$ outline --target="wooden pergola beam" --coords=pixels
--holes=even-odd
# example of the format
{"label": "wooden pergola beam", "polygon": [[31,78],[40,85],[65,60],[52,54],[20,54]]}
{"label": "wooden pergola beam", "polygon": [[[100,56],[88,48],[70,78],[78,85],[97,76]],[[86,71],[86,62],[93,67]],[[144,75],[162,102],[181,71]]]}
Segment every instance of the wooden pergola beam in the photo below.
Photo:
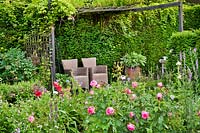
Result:
{"label": "wooden pergola beam", "polygon": [[117,8],[102,8],[86,9],[82,8],[84,9],[79,9],[78,12],[78,14],[90,13],[94,13],[107,12],[120,12],[129,11],[138,12],[142,11],[153,10],[157,9],[164,8],[172,7],[181,5],[182,2],[171,2],[171,3],[156,5],[144,7],[129,7],[125,8],[123,7],[119,8],[121,7]]}

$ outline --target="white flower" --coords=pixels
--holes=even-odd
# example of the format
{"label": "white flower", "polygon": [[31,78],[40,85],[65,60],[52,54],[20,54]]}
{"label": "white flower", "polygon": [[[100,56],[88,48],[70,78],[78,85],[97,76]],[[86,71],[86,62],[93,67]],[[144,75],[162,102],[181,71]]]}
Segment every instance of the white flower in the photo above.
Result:
{"label": "white flower", "polygon": [[56,91],[52,91],[54,92],[52,93],[57,95],[59,93]]}
{"label": "white flower", "polygon": [[181,62],[178,61],[176,64],[177,66],[181,66]]}
{"label": "white flower", "polygon": [[163,59],[160,59],[159,62],[162,63]]}
{"label": "white flower", "polygon": [[173,49],[169,49],[171,50],[168,52],[172,53]]}
{"label": "white flower", "polygon": [[174,95],[170,95],[171,100],[174,100],[175,96]]}
{"label": "white flower", "polygon": [[125,75],[121,75],[121,78],[120,76],[121,80],[125,80],[126,78],[126,76]]}
{"label": "white flower", "polygon": [[176,77],[179,79],[183,78],[182,77],[180,74]]}
{"label": "white flower", "polygon": [[168,57],[167,56],[163,56],[163,59],[166,60],[167,60]]}
{"label": "white flower", "polygon": [[58,129],[59,127],[55,125],[54,127]]}
{"label": "white flower", "polygon": [[38,125],[37,127],[41,129],[42,127],[42,125]]}

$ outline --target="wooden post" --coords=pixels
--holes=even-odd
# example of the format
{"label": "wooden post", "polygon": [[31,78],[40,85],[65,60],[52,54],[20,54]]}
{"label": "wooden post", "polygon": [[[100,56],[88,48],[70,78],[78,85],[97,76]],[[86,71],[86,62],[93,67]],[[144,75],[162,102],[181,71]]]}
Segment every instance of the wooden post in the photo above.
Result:
{"label": "wooden post", "polygon": [[182,32],[183,30],[183,6],[181,5],[183,5],[181,1],[178,7],[179,7],[179,32]]}
{"label": "wooden post", "polygon": [[54,34],[55,30],[54,26],[52,26],[51,29],[51,47],[50,52],[51,50],[50,58],[51,56],[51,63],[50,61],[51,65],[51,78],[52,84],[53,86],[53,82],[55,81],[55,73],[56,75],[55,69],[56,65],[55,67],[55,32]]}

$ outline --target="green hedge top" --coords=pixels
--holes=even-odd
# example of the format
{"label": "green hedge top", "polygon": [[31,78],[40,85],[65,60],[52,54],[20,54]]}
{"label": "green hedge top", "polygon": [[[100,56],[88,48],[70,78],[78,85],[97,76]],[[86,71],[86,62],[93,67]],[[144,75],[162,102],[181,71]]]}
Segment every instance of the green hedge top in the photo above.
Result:
{"label": "green hedge top", "polygon": [[190,6],[185,5],[184,8],[184,28],[185,30],[198,29],[200,28],[200,5]]}

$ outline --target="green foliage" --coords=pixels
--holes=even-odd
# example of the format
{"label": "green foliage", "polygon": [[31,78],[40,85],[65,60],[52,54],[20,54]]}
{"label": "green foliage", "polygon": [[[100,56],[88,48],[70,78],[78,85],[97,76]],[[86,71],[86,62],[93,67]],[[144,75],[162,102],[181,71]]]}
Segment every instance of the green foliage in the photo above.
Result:
{"label": "green foliage", "polygon": [[20,100],[24,101],[28,100],[33,97],[33,85],[36,83],[32,82],[20,82],[18,83],[13,84],[15,85],[1,84],[0,85],[0,91],[1,89],[0,94],[1,100],[6,101],[13,104],[14,103],[16,103],[20,101]]}
{"label": "green foliage", "polygon": [[74,7],[78,8],[89,7],[107,7],[116,6],[114,7],[119,6],[128,6],[138,4],[144,4],[157,3],[161,3],[172,2],[175,0],[68,0],[70,4],[71,3],[72,3]]}
{"label": "green foliage", "polygon": [[[166,46],[169,38],[173,32],[177,31],[178,27],[177,14],[177,8],[158,9],[153,11],[148,11],[132,13],[116,14],[117,15],[109,14],[89,14],[83,16],[79,15],[75,16],[76,8],[86,7],[109,6],[120,6],[129,5],[137,2],[141,4],[136,6],[154,5],[160,3],[172,2],[173,0],[131,0],[108,0],[53,0],[49,9],[48,1],[34,0],[31,1],[27,0],[17,0],[13,1],[5,0],[0,5],[0,28],[0,46],[4,49],[18,46],[24,48],[23,46],[26,39],[32,31],[43,32],[49,32],[49,28],[54,24],[56,25],[56,37],[58,41],[59,52],[57,52],[60,56],[57,58],[58,62],[63,58],[79,58],[96,56],[98,64],[108,64],[110,73],[114,62],[119,60],[125,54],[134,51],[142,54],[147,57],[146,67],[142,69],[146,72],[151,69],[155,73],[157,63],[160,58],[168,52]],[[183,9],[185,10],[185,29],[193,29],[198,28],[198,13],[199,7],[195,6],[187,7]],[[72,22],[67,22],[66,18],[74,18]]]}
{"label": "green foliage", "polygon": [[[156,86],[159,81],[155,80],[143,79],[142,82],[137,82],[136,87],[131,81],[119,81],[107,86],[96,88],[94,87],[89,90],[95,93],[79,91],[78,95],[71,95],[63,88],[59,95],[55,94],[53,96],[47,91],[42,93],[41,97],[35,97],[35,96],[32,90],[36,84],[32,82],[24,82],[10,86],[11,85],[0,84],[0,132],[16,132],[17,130],[23,132],[68,132],[73,133],[86,132],[105,132],[114,133],[119,132],[128,133],[127,124],[131,123],[135,125],[135,132],[196,132],[200,131],[200,125],[199,121],[200,117],[200,97],[195,93],[193,84],[195,84],[195,82],[188,80],[187,76],[183,74],[183,78],[179,79],[177,77],[175,81],[166,80],[162,87]],[[59,84],[66,82],[67,77],[61,74],[57,74],[57,78],[60,79]],[[17,100],[14,104],[12,102],[8,103],[10,98],[9,94],[16,94],[15,96]],[[106,115],[106,109],[111,106],[114,110],[114,114],[110,115]],[[142,111],[146,111],[149,112],[149,118],[145,119],[142,118]],[[92,106],[95,108],[94,114],[88,114],[88,108]],[[31,123],[29,119],[30,115],[35,118]],[[158,98],[158,93],[162,93],[162,97]],[[134,116],[130,117],[130,112],[133,112]]]}
{"label": "green foliage", "polygon": [[23,43],[23,38],[24,30],[28,27],[24,27],[23,24],[24,20],[23,19],[23,12],[26,4],[26,0],[16,0],[11,2],[8,0],[4,0],[4,1],[0,3],[0,41],[0,46],[6,48],[21,46]]}
{"label": "green foliage", "polygon": [[123,74],[124,69],[124,65],[120,62],[114,62],[114,64],[112,68],[112,78],[115,80],[119,80],[120,78]]}
{"label": "green foliage", "polygon": [[[81,110],[77,110],[79,104],[76,105],[76,103],[81,101],[78,97],[76,101],[75,100],[71,100],[66,96],[65,92],[62,97],[57,96],[51,97],[51,94],[47,91],[42,94],[41,98],[35,98],[32,88],[35,84],[28,82],[25,83],[16,84],[12,86],[1,84],[0,86],[1,90],[0,105],[0,132],[14,132],[18,130],[22,132],[67,132],[76,133],[82,130],[82,126],[81,125],[82,121],[82,117]],[[10,98],[6,96],[11,92],[16,94],[17,101],[13,104],[8,103],[9,99]],[[34,120],[32,123],[28,121],[29,116],[33,116]],[[26,98],[22,97],[22,96],[26,95]]]}
{"label": "green foliage", "polygon": [[37,0],[33,0],[27,7],[24,11],[24,14],[26,22],[26,26],[32,26],[30,27],[34,29],[38,29],[42,32],[44,32],[44,30],[48,31],[53,24],[59,19],[63,18],[64,17],[71,16],[76,11],[75,7],[66,0],[53,0],[50,6],[48,2],[49,1]]}
{"label": "green foliage", "polygon": [[71,88],[72,87],[72,83],[73,81],[72,77],[68,76],[70,75],[64,74],[56,73],[56,81],[58,81],[61,86],[62,84],[62,87],[67,88]]}
{"label": "green foliage", "polygon": [[129,53],[128,53],[121,58],[122,62],[123,62],[124,66],[128,67],[133,68],[137,66],[145,66],[146,61],[146,57],[140,54],[133,52]]}
{"label": "green foliage", "polygon": [[51,4],[50,8],[48,8],[48,0],[45,1],[41,0],[31,0],[33,1],[25,0],[18,0],[12,1],[6,0],[0,3],[0,15],[2,16],[0,19],[0,46],[2,46],[5,48],[16,47],[20,47],[24,48],[23,46],[26,39],[33,31],[41,32],[42,33],[46,32],[49,33],[50,27],[51,26],[58,20],[64,17],[70,16],[76,12],[76,10],[74,6],[67,1],[69,0],[53,0]]}
{"label": "green foliage", "polygon": [[12,83],[16,82],[29,80],[33,77],[35,68],[32,63],[30,59],[26,59],[25,56],[25,52],[24,52],[20,50],[15,48],[12,48],[7,51],[8,52],[2,53],[0,55],[0,77],[2,80],[2,82]]}
{"label": "green foliage", "polygon": [[41,61],[40,65],[39,65],[36,67],[37,73],[34,78],[35,79],[36,79],[41,82],[39,83],[46,87],[49,88],[50,88],[51,84],[51,73],[49,67],[50,69],[50,65],[48,59],[42,58]]}
{"label": "green foliage", "polygon": [[[108,65],[110,72],[112,66],[115,61],[120,61],[120,58],[127,53],[135,52],[143,55],[147,57],[146,68],[145,66],[143,70],[147,72],[151,69],[155,72],[158,61],[167,51],[166,46],[169,38],[173,32],[177,31],[178,28],[177,23],[177,8],[168,8],[168,9],[133,13],[115,14],[108,14],[80,16],[75,19],[75,21],[69,21],[62,24],[64,25],[57,29],[56,34],[58,45],[58,53],[60,58],[58,60],[71,58],[75,58],[79,59],[85,57],[97,57],[97,64],[104,64]],[[55,26],[59,27],[60,23]]]}
{"label": "green foliage", "polygon": [[[152,132],[157,132],[190,131],[194,131],[194,132],[199,130],[197,111],[198,111],[198,104],[192,105],[190,108],[187,100],[193,100],[192,96],[186,100],[184,97],[191,95],[188,84],[183,85],[179,86],[181,88],[173,88],[175,84],[169,87],[169,89],[165,88],[166,87],[160,88],[156,87],[154,83],[154,88],[149,88],[145,81],[145,83],[140,82],[138,87],[133,89],[130,84],[131,83],[122,84],[118,82],[113,84],[108,88],[103,88],[99,89],[93,88],[94,95],[88,94],[85,100],[86,104],[85,111],[83,112],[86,117],[86,119],[83,124],[85,128],[85,132],[128,132],[126,125],[129,123],[133,123],[136,127],[135,132],[145,132],[148,130],[152,130]],[[145,110],[150,113],[150,118],[146,120],[141,118],[141,112]],[[115,111],[114,115],[108,116],[106,114],[106,107],[113,107]],[[89,106],[95,107],[95,114],[89,115],[86,111]],[[162,100],[158,100],[155,96],[159,93],[163,94]],[[131,89],[132,93],[127,95],[125,90],[128,89],[127,88]],[[132,112],[135,114],[133,118],[128,117],[130,112]],[[132,94],[135,94],[137,97],[132,101]],[[189,127],[193,124],[196,123],[196,124],[193,128]],[[200,103],[199,98],[195,102]],[[186,111],[187,108],[190,112]],[[186,89],[180,89],[184,87]],[[187,124],[184,123],[187,122]]]}
{"label": "green foliage", "polygon": [[70,22],[65,24],[65,25],[62,29],[58,29],[58,33],[57,37],[59,49],[57,50],[60,51],[56,54],[60,55],[60,59],[76,58],[80,60],[81,58],[88,57],[97,57],[97,64],[105,64],[109,66],[110,67],[113,65],[113,61],[120,57],[120,53],[116,52],[117,49],[119,49],[118,44],[114,42],[114,38],[112,38],[113,33],[109,31],[101,31],[100,25],[98,24],[94,26],[88,23],[90,23],[90,22],[86,20],[80,19],[76,24],[76,26],[74,25]]}
{"label": "green foliage", "polygon": [[184,6],[184,29],[188,30],[195,29],[199,29],[200,27],[200,14],[199,16],[200,12],[200,5],[190,6],[186,6],[188,5]]}
{"label": "green foliage", "polygon": [[192,56],[192,52],[194,54],[195,52],[193,51],[195,47],[197,49],[196,53],[198,53],[200,49],[200,45],[199,41],[200,41],[198,33],[200,31],[196,30],[198,31],[187,31],[174,33],[171,37],[168,46],[168,50],[170,51],[167,56],[168,56],[168,66],[170,70],[177,67],[175,67],[177,61],[181,61],[183,65],[188,65],[186,66],[193,70],[192,65],[196,63],[191,64],[191,60],[195,61],[199,56],[194,58],[194,56]]}

